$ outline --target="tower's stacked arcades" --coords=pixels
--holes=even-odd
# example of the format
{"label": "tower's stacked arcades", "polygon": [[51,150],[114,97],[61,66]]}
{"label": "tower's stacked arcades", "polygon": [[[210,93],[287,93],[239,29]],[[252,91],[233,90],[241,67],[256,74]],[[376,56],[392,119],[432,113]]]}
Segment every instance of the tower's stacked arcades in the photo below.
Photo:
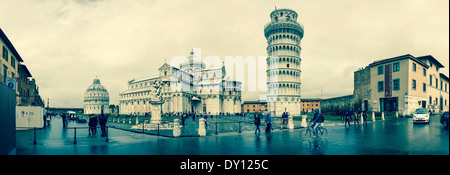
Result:
{"label": "tower's stacked arcades", "polygon": [[304,33],[302,25],[297,22],[298,15],[295,11],[288,9],[279,9],[274,11],[270,14],[271,20],[264,28],[264,33],[267,40],[268,46],[266,49],[268,54],[267,63],[268,68],[267,73],[267,83],[269,91],[268,100],[268,110],[273,114],[271,115],[280,116],[284,111],[288,112],[292,115],[296,116],[300,115],[301,79],[301,57],[300,59],[301,49],[300,44]]}

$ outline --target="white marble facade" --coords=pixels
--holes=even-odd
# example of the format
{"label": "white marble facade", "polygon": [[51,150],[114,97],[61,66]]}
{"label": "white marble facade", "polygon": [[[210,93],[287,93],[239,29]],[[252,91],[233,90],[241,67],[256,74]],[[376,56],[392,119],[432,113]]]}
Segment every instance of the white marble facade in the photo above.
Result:
{"label": "white marble facade", "polygon": [[101,114],[102,112],[106,114],[109,113],[109,94],[106,89],[101,84],[99,79],[94,79],[93,82],[86,91],[84,97],[84,114]]}
{"label": "white marble facade", "polygon": [[160,81],[162,87],[161,89],[162,113],[176,113],[181,112],[190,113],[194,112],[199,113],[205,113],[215,115],[222,113],[228,113],[232,114],[241,112],[241,82],[227,80],[224,66],[218,67],[207,68],[204,63],[200,62],[193,58],[195,55],[193,50],[188,57],[188,61],[183,63],[178,68],[165,63],[158,70],[160,75],[138,80],[132,80],[128,82],[128,89],[120,93],[119,108],[120,114],[135,114],[142,115],[150,112],[150,101],[155,99],[155,89],[152,85]]}
{"label": "white marble facade", "polygon": [[266,49],[268,54],[267,63],[268,68],[267,73],[267,85],[270,93],[267,95],[268,107],[268,111],[274,116],[281,116],[283,112],[288,112],[294,116],[300,116],[301,107],[300,103],[301,91],[301,72],[300,68],[302,59],[300,57],[301,49],[300,44],[304,33],[303,26],[297,22],[298,15],[295,11],[288,9],[276,9],[270,14],[271,20],[264,28],[264,33],[267,40],[268,46]]}

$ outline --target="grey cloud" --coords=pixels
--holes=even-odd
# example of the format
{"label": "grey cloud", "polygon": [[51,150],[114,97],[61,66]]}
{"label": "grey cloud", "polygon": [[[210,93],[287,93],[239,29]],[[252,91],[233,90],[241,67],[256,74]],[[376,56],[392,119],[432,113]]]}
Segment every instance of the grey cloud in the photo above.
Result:
{"label": "grey cloud", "polygon": [[[100,1],[80,0],[54,1],[44,1],[25,0],[21,1],[0,1],[0,25],[21,55],[32,74],[36,79],[44,99],[50,98],[52,106],[68,107],[73,106],[81,107],[84,92],[96,75],[100,78],[102,84],[109,90],[111,103],[118,104],[118,94],[126,89],[127,81],[133,78],[139,79],[156,75],[158,67],[163,64],[165,59],[170,62],[171,57],[188,54],[193,47],[202,48],[202,56],[215,55],[224,60],[225,56],[265,56],[267,44],[263,32],[264,25],[270,21],[269,14],[276,7],[293,9],[299,13],[299,20],[305,27],[305,36],[302,42],[302,97],[319,97],[323,88],[323,97],[328,97],[351,94],[353,89],[353,71],[378,59],[388,58],[409,53],[416,56],[432,54],[446,67],[443,71],[448,73],[449,37],[448,1],[412,1],[408,0],[392,1],[361,1],[357,0],[339,1],[332,0],[324,1],[308,0],[302,1],[290,0],[284,1],[262,0],[239,1],[235,0],[225,1],[141,1],[137,0],[123,1],[104,0]],[[256,100],[260,92],[248,92],[243,95],[243,100]]]}

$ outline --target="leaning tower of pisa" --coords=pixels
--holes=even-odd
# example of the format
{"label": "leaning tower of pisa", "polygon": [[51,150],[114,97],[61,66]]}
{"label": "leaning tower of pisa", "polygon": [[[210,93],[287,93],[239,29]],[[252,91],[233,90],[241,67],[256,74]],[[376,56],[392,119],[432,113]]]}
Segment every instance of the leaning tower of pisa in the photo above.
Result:
{"label": "leaning tower of pisa", "polygon": [[288,9],[276,9],[270,14],[271,20],[264,28],[264,34],[267,40],[268,46],[266,49],[268,54],[267,63],[267,84],[269,92],[267,96],[268,104],[268,110],[272,116],[281,116],[284,111],[288,112],[294,116],[300,116],[301,78],[301,56],[300,58],[301,49],[300,45],[304,32],[303,26],[297,22],[298,15],[295,11]]}

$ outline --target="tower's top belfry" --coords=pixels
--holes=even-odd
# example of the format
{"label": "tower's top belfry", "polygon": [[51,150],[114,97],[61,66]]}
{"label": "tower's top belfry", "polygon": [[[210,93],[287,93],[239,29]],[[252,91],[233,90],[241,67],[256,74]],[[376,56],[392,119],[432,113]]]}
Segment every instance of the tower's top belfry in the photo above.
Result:
{"label": "tower's top belfry", "polygon": [[294,11],[289,9],[278,9],[271,12],[270,16],[272,20],[270,21],[274,22],[289,21],[297,21],[298,14]]}
{"label": "tower's top belfry", "polygon": [[301,24],[297,22],[298,16],[297,12],[293,10],[289,9],[277,9],[273,11],[272,11],[270,15],[272,21],[265,25],[264,31],[266,39],[273,31],[273,30],[282,29],[292,29],[292,33],[299,35],[302,39],[304,31],[304,27]]}

